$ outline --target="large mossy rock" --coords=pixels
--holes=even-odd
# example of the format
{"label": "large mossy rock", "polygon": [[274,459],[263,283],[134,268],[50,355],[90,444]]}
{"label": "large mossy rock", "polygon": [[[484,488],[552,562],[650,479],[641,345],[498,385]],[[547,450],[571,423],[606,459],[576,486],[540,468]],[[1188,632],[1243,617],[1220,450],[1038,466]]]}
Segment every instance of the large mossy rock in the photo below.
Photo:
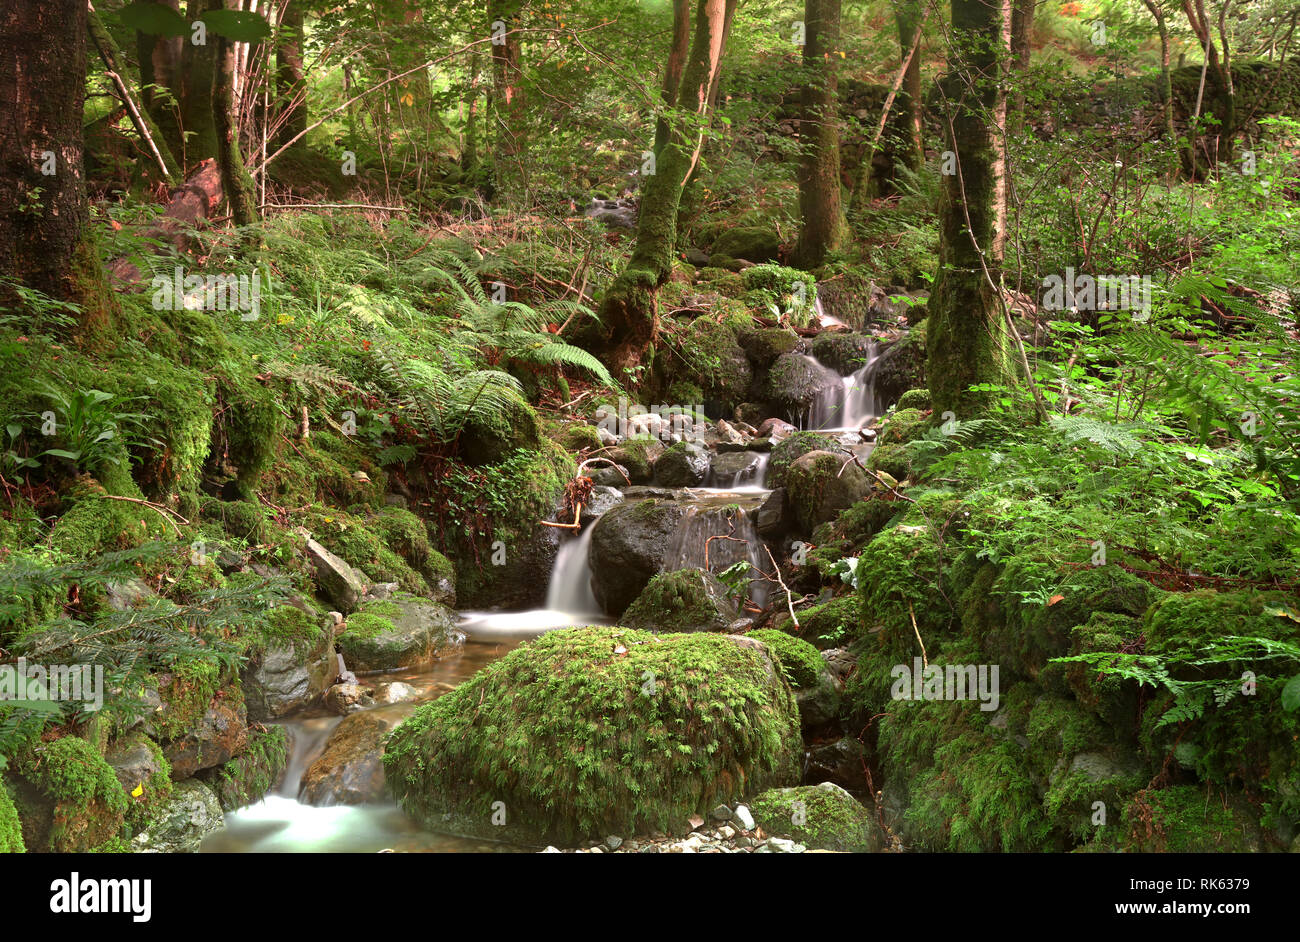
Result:
{"label": "large mossy rock", "polygon": [[767,477],[767,486],[774,488],[782,487],[785,482],[785,476],[791,465],[802,456],[814,451],[834,451],[838,446],[836,439],[831,436],[812,431],[796,431],[776,444],[773,448],[769,462]]}
{"label": "large mossy rock", "polygon": [[731,323],[710,318],[701,318],[691,324],[682,339],[681,356],[690,379],[698,383],[704,394],[707,407],[710,403],[721,413],[728,414],[747,397],[753,378],[753,370],[745,351],[737,340],[736,332]]}
{"label": "large mossy rock", "polygon": [[844,456],[824,451],[812,451],[796,460],[785,475],[785,487],[797,520],[804,533],[809,533],[820,524],[834,520],[842,510],[846,510],[871,492],[872,481],[863,470]]}
{"label": "large mossy rock", "polygon": [[793,352],[799,346],[800,336],[790,327],[774,327],[743,330],[738,333],[738,340],[756,371],[765,373],[780,355]]}
{"label": "large mossy rock", "polygon": [[741,259],[758,264],[777,260],[779,251],[779,238],[774,229],[758,226],[740,226],[723,231],[714,241],[713,250],[714,255],[730,259]]}
{"label": "large mossy rock", "polygon": [[437,701],[421,708],[389,738],[384,762],[390,787],[405,811],[432,830],[528,843],[572,843],[586,837],[682,828],[689,815],[706,813],[720,803],[797,780],[801,747],[797,711],[792,692],[763,644],[739,636],[694,633],[661,636],[613,626],[556,630],[522,646]]}
{"label": "large mossy rock", "polygon": [[200,776],[212,789],[224,811],[231,811],[259,801],[280,782],[288,766],[290,751],[290,740],[285,726],[272,725],[250,731],[246,749],[238,756],[223,765],[204,771]]}
{"label": "large mossy rock", "polygon": [[92,850],[120,834],[128,807],[127,794],[122,788],[113,769],[90,743],[71,735],[51,742],[37,744],[14,760],[14,799],[22,825],[22,842],[30,852],[80,853]]}
{"label": "large mossy rock", "polygon": [[304,603],[301,607],[296,605],[281,606],[268,613],[259,637],[242,672],[241,680],[250,722],[264,722],[276,719],[317,699],[329,687],[337,673],[337,662],[333,647],[333,630],[323,615],[313,611]]}
{"label": "large mossy rock", "polygon": [[697,569],[684,569],[657,574],[626,611],[621,620],[626,627],[657,632],[723,631],[737,618],[737,606],[728,594],[726,587],[713,574]]}
{"label": "large mossy rock", "polygon": [[192,678],[181,673],[162,675],[159,688],[164,707],[144,731],[156,732],[164,754],[171,765],[173,777],[178,780],[191,777],[201,771],[227,762],[246,748],[248,732],[248,714],[241,687],[236,682],[213,688],[205,677]]}
{"label": "large mossy rock", "polygon": [[131,850],[136,853],[196,853],[204,838],[224,828],[222,807],[213,791],[205,784],[195,779],[178,783],[167,802],[144,830],[131,840]]}
{"label": "large mossy rock", "polygon": [[843,852],[878,852],[884,844],[880,830],[866,807],[841,787],[828,781],[818,785],[771,789],[757,796],[749,806],[756,823],[769,835],[792,839],[810,848]]}
{"label": "large mossy rock", "polygon": [[763,392],[766,399],[785,412],[792,421],[807,413],[819,398],[843,386],[841,378],[832,368],[819,364],[816,360],[798,353],[787,353],[778,357],[767,374]]}
{"label": "large mossy rock", "polygon": [[777,629],[769,628],[751,632],[748,636],[759,640],[766,644],[779,661],[785,674],[796,694],[796,701],[799,707],[802,727],[809,732],[821,729],[834,722],[839,711],[841,700],[840,687],[818,650],[807,641]]}
{"label": "large mossy rock", "polygon": [[673,535],[686,512],[680,503],[668,500],[647,499],[618,505],[604,514],[594,526],[589,558],[593,575],[593,590],[597,600],[607,614],[616,617],[621,615],[665,564]]}
{"label": "large mossy rock", "polygon": [[531,450],[537,447],[541,439],[541,429],[537,415],[522,396],[511,394],[504,398],[506,408],[495,412],[474,412],[461,431],[459,441],[461,452],[467,462],[473,465],[485,465],[499,462],[518,449]]}
{"label": "large mossy rock", "polygon": [[464,634],[456,629],[451,611],[438,603],[405,595],[399,595],[392,598],[372,600],[363,603],[357,613],[347,618],[345,631],[336,640],[349,670],[356,672],[382,671],[421,666],[458,652],[464,647]]}
{"label": "large mossy rock", "polygon": [[812,354],[819,362],[834,369],[842,375],[849,375],[856,372],[868,363],[874,353],[875,343],[873,338],[862,334],[839,332],[825,332],[818,335],[813,341]]}

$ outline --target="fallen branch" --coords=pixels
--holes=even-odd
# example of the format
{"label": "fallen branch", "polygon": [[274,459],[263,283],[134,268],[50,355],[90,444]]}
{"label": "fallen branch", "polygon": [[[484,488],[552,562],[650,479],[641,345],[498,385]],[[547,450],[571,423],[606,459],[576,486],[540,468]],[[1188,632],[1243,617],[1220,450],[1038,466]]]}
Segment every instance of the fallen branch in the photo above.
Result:
{"label": "fallen branch", "polygon": [[182,523],[188,526],[191,522],[174,511],[164,506],[147,500],[124,496],[101,494],[97,496],[107,499],[128,502],[145,506],[158,512],[174,529],[178,537],[181,537],[180,529],[170,517],[173,516]]}
{"label": "fallen branch", "polygon": [[924,644],[919,632],[911,602],[908,603],[910,617],[913,628],[922,652],[923,668],[928,668],[928,658]]}
{"label": "fallen branch", "polygon": [[774,558],[768,546],[764,543],[764,549],[768,556],[774,568],[774,573],[777,581],[785,593],[787,598],[788,611],[797,630],[801,630],[801,626],[794,611],[792,595],[788,587],[784,582],[779,571],[779,567]]}

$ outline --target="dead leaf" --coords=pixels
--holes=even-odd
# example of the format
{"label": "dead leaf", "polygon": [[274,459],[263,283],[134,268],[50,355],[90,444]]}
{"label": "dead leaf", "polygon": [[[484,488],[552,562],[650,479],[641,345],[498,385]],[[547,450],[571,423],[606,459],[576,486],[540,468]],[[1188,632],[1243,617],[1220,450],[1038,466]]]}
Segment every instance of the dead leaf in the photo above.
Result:
{"label": "dead leaf", "polygon": [[1062,594],[1057,594],[1049,598],[1047,605],[1050,607],[1056,604],[1064,599],[1066,597]]}

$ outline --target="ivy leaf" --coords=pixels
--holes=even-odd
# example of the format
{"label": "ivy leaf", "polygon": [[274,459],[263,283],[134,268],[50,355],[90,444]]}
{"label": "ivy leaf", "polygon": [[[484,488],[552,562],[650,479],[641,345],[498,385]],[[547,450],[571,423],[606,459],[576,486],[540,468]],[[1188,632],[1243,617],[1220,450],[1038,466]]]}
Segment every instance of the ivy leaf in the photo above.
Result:
{"label": "ivy leaf", "polygon": [[202,19],[208,30],[215,34],[236,42],[257,42],[270,36],[271,29],[267,21],[258,14],[246,11],[224,10],[215,10],[204,13]]}
{"label": "ivy leaf", "polygon": [[189,26],[186,20],[176,11],[160,4],[148,2],[132,2],[118,12],[123,24],[148,35],[158,35],[174,37],[183,37],[189,32]]}
{"label": "ivy leaf", "polygon": [[1291,711],[1300,710],[1300,673],[1290,679],[1284,687],[1281,693],[1281,701],[1283,708]]}

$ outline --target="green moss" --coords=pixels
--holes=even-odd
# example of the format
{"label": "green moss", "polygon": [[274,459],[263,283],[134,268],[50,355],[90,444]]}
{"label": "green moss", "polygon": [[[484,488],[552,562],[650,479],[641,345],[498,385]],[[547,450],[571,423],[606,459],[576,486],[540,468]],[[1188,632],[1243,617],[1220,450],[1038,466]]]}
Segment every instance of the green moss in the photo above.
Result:
{"label": "green moss", "polygon": [[927,411],[931,409],[932,405],[928,389],[918,388],[908,390],[902,394],[896,405],[896,409],[900,411],[912,409]]}
{"label": "green moss", "polygon": [[877,444],[872,450],[866,462],[868,469],[888,474],[897,481],[901,482],[910,478],[912,473],[910,459],[904,446],[899,444]]}
{"label": "green moss", "polygon": [[876,826],[868,809],[842,789],[829,784],[772,789],[757,796],[749,806],[756,823],[766,834],[795,840],[809,848],[853,853],[870,851],[879,846],[880,841],[872,836]]}
{"label": "green moss", "polygon": [[96,552],[135,548],[149,540],[170,538],[173,534],[163,517],[156,511],[132,502],[114,500],[105,495],[111,494],[139,499],[144,496],[131,482],[128,474],[111,490],[90,478],[79,478],[67,494],[68,508],[58,520],[51,535],[51,546],[57,552],[78,556],[92,555]]}
{"label": "green moss", "polygon": [[254,629],[245,634],[246,645],[245,653],[252,657],[261,654],[272,647],[290,646],[300,654],[316,650],[329,629],[323,626],[321,612],[305,610],[295,605],[281,605],[268,611]]}
{"label": "green moss", "polygon": [[838,447],[838,441],[830,436],[810,431],[798,431],[791,434],[773,447],[768,468],[768,483],[772,488],[784,486],[786,474],[793,463],[802,456],[813,451],[835,451]]}
{"label": "green moss", "polygon": [[1226,801],[1221,790],[1190,785],[1179,785],[1156,790],[1146,789],[1138,792],[1124,808],[1120,826],[1113,830],[1107,827],[1104,840],[1127,852],[1148,853],[1221,853],[1244,852],[1256,849],[1248,837],[1252,824],[1233,802]]}
{"label": "green moss", "polygon": [[[174,787],[171,777],[171,766],[157,743],[137,730],[126,736],[126,742],[115,745],[116,749],[129,748],[136,742],[144,745],[151,754],[155,770],[144,782],[126,783],[119,782],[127,795],[128,806],[124,820],[133,834],[145,830],[156,814],[168,804]],[[140,792],[139,797],[132,793],[138,788]]]}
{"label": "green moss", "polygon": [[346,648],[351,644],[373,639],[381,635],[394,632],[396,627],[386,618],[372,612],[358,612],[348,617],[346,624],[346,630],[339,636],[338,641],[340,645]]}
{"label": "green moss", "polygon": [[85,851],[120,830],[127,810],[127,797],[120,785],[113,770],[95,748],[84,740],[71,736],[66,736],[52,742],[39,744],[17,760],[17,771],[54,805],[48,838],[48,849],[56,852]]}
{"label": "green moss", "polygon": [[749,633],[749,637],[755,638],[767,644],[779,661],[787,679],[795,689],[810,689],[816,686],[820,675],[825,669],[825,663],[817,649],[806,641],[776,629],[760,629]]}
{"label": "green moss", "polygon": [[709,573],[696,569],[683,569],[656,574],[624,613],[623,620],[627,627],[655,632],[721,631],[726,629],[734,619],[736,612],[735,604],[727,595],[726,587]]}
{"label": "green moss", "polygon": [[406,812],[436,828],[445,813],[486,825],[496,802],[503,802],[510,821],[538,839],[573,840],[590,834],[631,833],[644,828],[679,828],[689,814],[706,811],[721,801],[795,779],[800,739],[794,697],[782,680],[773,685],[768,658],[759,650],[724,636],[700,633],[663,636],[616,627],[555,630],[518,648],[445,696],[423,707],[391,734],[384,760],[389,783]]}
{"label": "green moss", "polygon": [[751,382],[752,372],[744,350],[738,343],[735,328],[730,324],[705,317],[694,321],[682,335],[680,352],[692,379],[697,380],[706,398],[714,400],[729,408],[745,399]]}
{"label": "green moss", "polygon": [[560,440],[563,447],[570,451],[594,450],[602,447],[598,429],[594,426],[585,424],[571,424],[565,427]]}
{"label": "green moss", "polygon": [[539,422],[536,414],[527,401],[516,393],[505,396],[506,407],[500,410],[473,412],[460,434],[459,441],[461,452],[469,463],[476,465],[491,464],[501,461],[514,451],[536,449],[542,439]]}
{"label": "green moss", "polygon": [[101,844],[89,849],[86,853],[99,854],[123,854],[134,853],[130,841],[124,837],[119,835],[111,838]]}
{"label": "green moss", "polygon": [[313,505],[302,516],[302,523],[322,545],[360,571],[372,582],[397,582],[403,590],[421,594],[429,593],[430,588],[422,574],[388,544],[377,532],[382,529],[392,535],[397,545],[402,545],[413,559],[429,560],[431,551],[422,523],[407,511],[387,508],[392,513],[362,517],[335,508]]}
{"label": "green moss", "polygon": [[250,730],[246,750],[231,761],[204,773],[204,777],[215,793],[224,812],[229,812],[261,800],[274,786],[287,767],[289,759],[289,742],[284,726],[270,726],[263,728]]}
{"label": "green moss", "polygon": [[833,579],[831,570],[841,559],[859,556],[863,547],[896,517],[905,512],[907,504],[882,490],[877,490],[865,499],[857,501],[839,514],[835,520],[818,526],[812,534],[813,549],[808,554],[808,561],[816,567],[824,580]]}
{"label": "green moss", "polygon": [[215,662],[204,660],[188,660],[177,663],[159,684],[159,692],[164,709],[153,725],[160,739],[175,739],[197,726],[221,685],[221,669]]}
{"label": "green moss", "polygon": [[860,602],[856,596],[851,594],[836,598],[800,613],[799,618],[801,629],[799,636],[816,648],[823,649],[839,646],[858,634],[858,625],[860,618]]}
{"label": "green moss", "polygon": [[901,445],[914,440],[922,435],[930,424],[931,419],[929,414],[918,409],[904,409],[900,407],[886,419],[877,439],[878,445]]}
{"label": "green moss", "polygon": [[243,541],[253,545],[269,542],[272,528],[266,511],[261,504],[250,501],[223,501],[209,498],[201,502],[201,513],[203,518],[219,523],[227,534],[236,540]]}
{"label": "green moss", "polygon": [[17,811],[9,794],[7,784],[0,774],[0,854],[17,853],[24,853],[26,849],[23,841],[21,825],[19,820]]}
{"label": "green moss", "polygon": [[608,454],[610,459],[627,469],[629,477],[634,483],[648,481],[652,478],[652,469],[649,453],[649,445],[647,441],[639,440],[627,440]]}

